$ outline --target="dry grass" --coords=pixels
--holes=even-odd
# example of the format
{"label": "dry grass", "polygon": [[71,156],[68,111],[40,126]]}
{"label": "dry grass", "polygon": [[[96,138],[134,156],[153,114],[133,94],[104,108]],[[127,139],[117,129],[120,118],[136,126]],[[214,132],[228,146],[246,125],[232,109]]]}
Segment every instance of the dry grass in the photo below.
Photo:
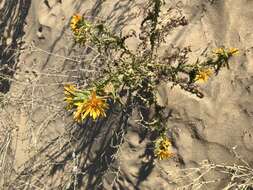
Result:
{"label": "dry grass", "polygon": [[177,190],[196,190],[209,189],[212,185],[222,184],[218,187],[222,190],[251,190],[253,187],[253,170],[252,166],[241,157],[236,151],[236,146],[231,151],[234,155],[235,159],[235,163],[231,165],[226,163],[220,164],[213,163],[207,160],[203,160],[198,166],[190,168],[180,169],[177,171],[177,177],[172,177],[176,175],[175,174],[164,170],[164,169],[158,166],[160,170],[168,175],[171,180],[171,183],[177,184]]}

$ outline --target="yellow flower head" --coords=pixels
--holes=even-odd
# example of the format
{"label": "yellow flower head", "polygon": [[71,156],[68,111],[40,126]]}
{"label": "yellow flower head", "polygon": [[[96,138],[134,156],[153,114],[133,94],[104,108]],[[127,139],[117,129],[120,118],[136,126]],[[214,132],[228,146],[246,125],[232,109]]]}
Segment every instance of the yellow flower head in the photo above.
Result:
{"label": "yellow flower head", "polygon": [[200,83],[205,82],[206,82],[211,75],[212,75],[213,71],[210,69],[204,69],[202,70],[201,70],[197,73],[195,78],[195,82],[202,82]]}
{"label": "yellow flower head", "polygon": [[78,25],[82,19],[82,16],[76,14],[74,15],[73,15],[71,19],[70,26],[73,32],[78,32],[79,27],[78,26]]}
{"label": "yellow flower head", "polygon": [[75,96],[75,95],[78,90],[75,86],[70,84],[66,84],[64,87],[64,92],[65,96],[64,101],[66,101],[68,104],[66,108],[68,110],[72,109],[74,105],[74,100],[73,100]]}
{"label": "yellow flower head", "polygon": [[237,48],[231,48],[228,50],[228,54],[231,55],[238,55],[239,53],[239,49]]}
{"label": "yellow flower head", "polygon": [[214,49],[213,52],[214,54],[221,55],[225,54],[225,52],[226,52],[224,48],[216,48],[218,49]]}
{"label": "yellow flower head", "polygon": [[172,147],[171,143],[167,137],[164,136],[159,138],[155,141],[155,150],[154,152],[156,157],[161,160],[170,158],[171,157],[174,155],[172,151]]}
{"label": "yellow flower head", "polygon": [[96,119],[101,116],[105,117],[106,116],[105,111],[108,107],[108,106],[104,99],[101,98],[97,96],[95,91],[93,91],[90,98],[90,99],[82,101],[84,102],[79,102],[76,104],[77,108],[76,112],[74,114],[74,119],[79,122],[82,122],[88,115],[94,119],[92,120],[96,120]]}
{"label": "yellow flower head", "polygon": [[239,49],[237,48],[231,48],[227,49],[223,48],[218,48],[214,50],[213,49],[213,53],[219,56],[230,56],[237,55],[239,53]]}

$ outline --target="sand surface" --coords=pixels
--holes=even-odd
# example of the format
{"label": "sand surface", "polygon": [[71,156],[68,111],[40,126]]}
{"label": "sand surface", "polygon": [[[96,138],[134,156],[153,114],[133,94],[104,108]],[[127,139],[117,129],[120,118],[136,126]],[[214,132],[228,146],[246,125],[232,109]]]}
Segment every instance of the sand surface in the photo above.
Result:
{"label": "sand surface", "polygon": [[[217,77],[213,77],[201,87],[205,97],[200,99],[193,95],[178,88],[170,89],[170,84],[162,84],[159,90],[159,99],[170,115],[167,124],[170,129],[168,133],[172,140],[176,155],[173,159],[159,161],[150,159],[149,152],[150,137],[139,126],[129,125],[127,131],[122,123],[125,118],[124,114],[113,114],[102,124],[93,125],[83,128],[73,125],[72,118],[69,113],[64,110],[63,95],[63,84],[69,82],[84,82],[91,75],[94,68],[88,70],[82,60],[87,58],[85,51],[74,45],[69,27],[70,18],[75,13],[83,14],[94,19],[103,19],[117,33],[125,33],[132,29],[139,31],[139,26],[143,18],[143,10],[148,2],[143,0],[31,0],[2,0],[0,4],[0,37],[1,65],[17,51],[11,51],[12,47],[18,51],[17,58],[11,60],[11,64],[17,66],[10,77],[11,83],[9,88],[5,89],[7,100],[0,114],[0,143],[5,143],[2,150],[6,152],[6,157],[1,157],[0,166],[0,184],[3,189],[74,189],[71,180],[76,182],[76,189],[104,189],[173,190],[196,178],[199,173],[187,177],[181,170],[182,168],[197,167],[205,160],[218,164],[232,165],[239,162],[231,151],[236,146],[236,152],[253,166],[253,9],[253,1],[247,0],[208,0],[166,0],[166,8],[178,6],[189,21],[188,25],[179,27],[173,30],[167,39],[167,44],[182,47],[191,46],[190,60],[194,60],[205,48],[224,45],[228,47],[237,47],[240,51],[240,55],[232,59],[230,71],[224,70]],[[200,186],[204,190],[221,190],[228,182],[228,176],[217,171],[211,172],[200,179],[206,181],[220,179],[216,182]],[[136,42],[129,40],[130,47],[135,48]],[[119,149],[111,148],[110,144],[121,145]],[[119,130],[119,134],[115,136],[114,130]],[[189,186],[185,189],[196,189],[198,188]],[[7,53],[2,50],[8,48]]]}

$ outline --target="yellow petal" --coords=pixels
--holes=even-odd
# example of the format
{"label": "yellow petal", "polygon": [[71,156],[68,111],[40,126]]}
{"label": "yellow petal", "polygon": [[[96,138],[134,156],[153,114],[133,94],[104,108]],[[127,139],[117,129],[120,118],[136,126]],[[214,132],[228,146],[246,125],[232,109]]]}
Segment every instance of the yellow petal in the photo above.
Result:
{"label": "yellow petal", "polygon": [[94,119],[98,118],[97,112],[94,110],[92,114],[93,114],[93,119],[96,120]]}
{"label": "yellow petal", "polygon": [[86,118],[87,116],[90,112],[90,108],[86,110],[82,117],[82,118]]}

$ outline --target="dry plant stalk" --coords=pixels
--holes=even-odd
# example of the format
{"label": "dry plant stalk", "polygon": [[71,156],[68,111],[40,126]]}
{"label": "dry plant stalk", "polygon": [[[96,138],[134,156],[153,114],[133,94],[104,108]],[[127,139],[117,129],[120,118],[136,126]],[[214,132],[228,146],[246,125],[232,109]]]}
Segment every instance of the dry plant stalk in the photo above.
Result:
{"label": "dry plant stalk", "polygon": [[[237,146],[233,147],[231,152],[234,154],[235,158],[240,163],[235,163],[231,165],[225,163],[223,164],[216,164],[211,162],[207,160],[202,161],[199,165],[199,167],[181,169],[178,171],[180,176],[172,180],[172,182],[178,184],[177,190],[200,190],[204,188],[208,189],[209,185],[216,184],[222,181],[228,182],[223,185],[224,187],[220,190],[251,190],[253,187],[253,169],[248,162],[243,159],[236,151],[236,147]],[[223,178],[211,179],[207,179],[207,175],[213,172],[217,172],[221,174],[225,174]],[[173,175],[169,172],[165,171],[161,168],[158,168],[163,172],[170,176]]]}

